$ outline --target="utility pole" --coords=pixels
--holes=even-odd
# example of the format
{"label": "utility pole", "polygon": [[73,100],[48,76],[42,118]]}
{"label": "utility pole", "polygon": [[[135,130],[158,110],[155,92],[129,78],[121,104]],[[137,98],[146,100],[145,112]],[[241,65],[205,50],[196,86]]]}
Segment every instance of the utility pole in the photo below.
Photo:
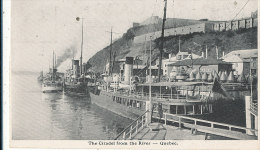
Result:
{"label": "utility pole", "polygon": [[166,17],[167,4],[167,0],[164,0],[165,3],[164,10],[163,22],[162,27],[161,39],[159,48],[160,52],[159,60],[158,75],[158,81],[160,82],[161,73],[162,59],[163,52],[163,48],[164,44],[163,46],[164,40],[164,32]]}

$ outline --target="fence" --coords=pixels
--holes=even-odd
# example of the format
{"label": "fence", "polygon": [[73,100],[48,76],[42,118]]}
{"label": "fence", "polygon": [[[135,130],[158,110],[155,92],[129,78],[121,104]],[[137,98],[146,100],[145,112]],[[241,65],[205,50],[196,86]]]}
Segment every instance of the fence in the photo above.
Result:
{"label": "fence", "polygon": [[[164,120],[165,125],[170,122],[173,124],[178,124],[176,125],[180,128],[183,126],[193,129],[197,129],[201,131],[206,133],[210,133],[226,137],[237,139],[245,139],[248,137],[254,139],[255,139],[256,136],[247,136],[246,134],[247,130],[249,130],[257,135],[258,130],[239,126],[222,123],[193,118],[189,117],[176,115],[172,114],[164,113],[163,116],[162,120]],[[159,119],[158,114],[158,112],[154,112],[153,118],[158,119]]]}
{"label": "fence", "polygon": [[148,111],[145,112],[145,113],[140,116],[127,127],[119,134],[117,136],[115,139],[116,140],[120,140],[133,139],[131,138],[147,125],[146,121],[144,120],[146,120],[146,116],[145,116]]}
{"label": "fence", "polygon": [[258,103],[251,101],[250,102],[250,107],[251,111],[255,114],[258,114]]}
{"label": "fence", "polygon": [[[188,95],[174,94],[164,94],[152,93],[151,96],[152,98],[161,99],[187,99],[186,95],[187,96]],[[142,98],[144,97],[148,98],[149,97],[149,93],[143,93],[139,92],[133,95],[134,96]]]}

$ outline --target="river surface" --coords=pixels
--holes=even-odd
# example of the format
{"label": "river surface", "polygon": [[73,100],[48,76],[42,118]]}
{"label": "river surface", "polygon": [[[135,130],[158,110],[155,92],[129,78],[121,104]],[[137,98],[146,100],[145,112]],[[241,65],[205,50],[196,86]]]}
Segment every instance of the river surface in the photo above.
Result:
{"label": "river surface", "polygon": [[70,97],[61,92],[59,93],[42,93],[40,84],[37,80],[37,75],[32,75],[16,74],[12,73],[11,82],[11,106],[10,111],[12,128],[12,139],[15,140],[107,140],[112,139],[128,125],[132,122],[132,120],[122,117],[91,103],[89,98]]}

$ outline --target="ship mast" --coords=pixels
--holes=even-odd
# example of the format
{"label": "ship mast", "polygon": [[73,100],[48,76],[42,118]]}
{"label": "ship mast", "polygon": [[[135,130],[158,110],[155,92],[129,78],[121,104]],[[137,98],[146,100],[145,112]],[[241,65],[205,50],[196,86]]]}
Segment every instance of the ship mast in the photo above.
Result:
{"label": "ship mast", "polygon": [[149,120],[151,123],[152,119],[152,106],[153,108],[152,103],[152,92],[151,94],[152,90],[152,86],[151,88],[152,80],[152,74],[151,76],[152,73],[151,68],[152,70],[152,65],[151,67],[152,61],[151,62],[152,56],[152,52],[151,54],[152,48],[152,37],[150,37],[150,56],[149,61],[150,65],[149,74],[149,104],[150,102],[149,111],[150,111]]}
{"label": "ship mast", "polygon": [[112,29],[111,27],[111,32],[110,45],[110,53],[109,58],[110,56],[109,65],[109,75],[112,75],[112,32],[113,34]]}
{"label": "ship mast", "polygon": [[73,54],[72,59],[72,69],[73,71],[74,59],[74,49],[72,49],[72,56]]}
{"label": "ship mast", "polygon": [[164,13],[162,27],[161,37],[159,49],[160,51],[159,61],[158,74],[158,81],[160,82],[161,73],[162,59],[163,52],[164,40],[164,32],[166,17],[167,4],[167,0],[164,0],[165,3],[164,8]]}
{"label": "ship mast", "polygon": [[80,77],[82,74],[82,60],[83,46],[83,18],[81,18],[82,20],[82,35],[81,48],[80,62]]}
{"label": "ship mast", "polygon": [[53,53],[53,61],[52,74],[52,80],[54,83],[54,60],[55,62],[54,58],[55,60],[54,55],[54,50]]}
{"label": "ship mast", "polygon": [[113,72],[114,66],[116,55],[116,50],[113,55],[113,60],[111,70],[111,75]]}

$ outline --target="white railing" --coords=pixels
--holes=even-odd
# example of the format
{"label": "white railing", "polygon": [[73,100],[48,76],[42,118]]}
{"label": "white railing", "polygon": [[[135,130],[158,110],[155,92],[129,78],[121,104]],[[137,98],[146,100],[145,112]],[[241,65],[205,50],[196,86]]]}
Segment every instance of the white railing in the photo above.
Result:
{"label": "white railing", "polygon": [[[233,125],[222,123],[221,123],[210,121],[199,119],[194,118],[185,116],[176,115],[172,114],[164,113],[163,116],[162,120],[164,120],[164,122],[167,126],[167,122],[177,123],[177,124],[181,129],[182,124],[185,125],[191,125],[195,128],[196,126],[205,127],[209,127],[213,129],[220,129],[226,131],[233,131],[246,134],[246,131],[249,130],[255,134],[257,137],[258,133],[257,135],[258,130],[244,127]],[[160,119],[157,117],[158,112],[154,112],[153,114],[153,118],[158,119]]]}
{"label": "white railing", "polygon": [[[186,95],[176,94],[166,94],[152,93],[151,96],[152,98],[163,99],[187,99],[187,96]],[[145,97],[145,98],[149,97],[149,93],[143,93],[140,92],[132,94],[133,96],[142,97],[140,98]]]}
{"label": "white railing", "polygon": [[145,112],[145,113],[140,116],[127,127],[121,132],[119,133],[115,139],[116,140],[123,140],[130,139],[130,141],[133,137],[135,135],[147,125],[146,120],[145,122],[146,118],[146,113],[148,113],[148,111]]}
{"label": "white railing", "polygon": [[258,114],[258,103],[251,101],[250,102],[250,109],[256,114]]}

